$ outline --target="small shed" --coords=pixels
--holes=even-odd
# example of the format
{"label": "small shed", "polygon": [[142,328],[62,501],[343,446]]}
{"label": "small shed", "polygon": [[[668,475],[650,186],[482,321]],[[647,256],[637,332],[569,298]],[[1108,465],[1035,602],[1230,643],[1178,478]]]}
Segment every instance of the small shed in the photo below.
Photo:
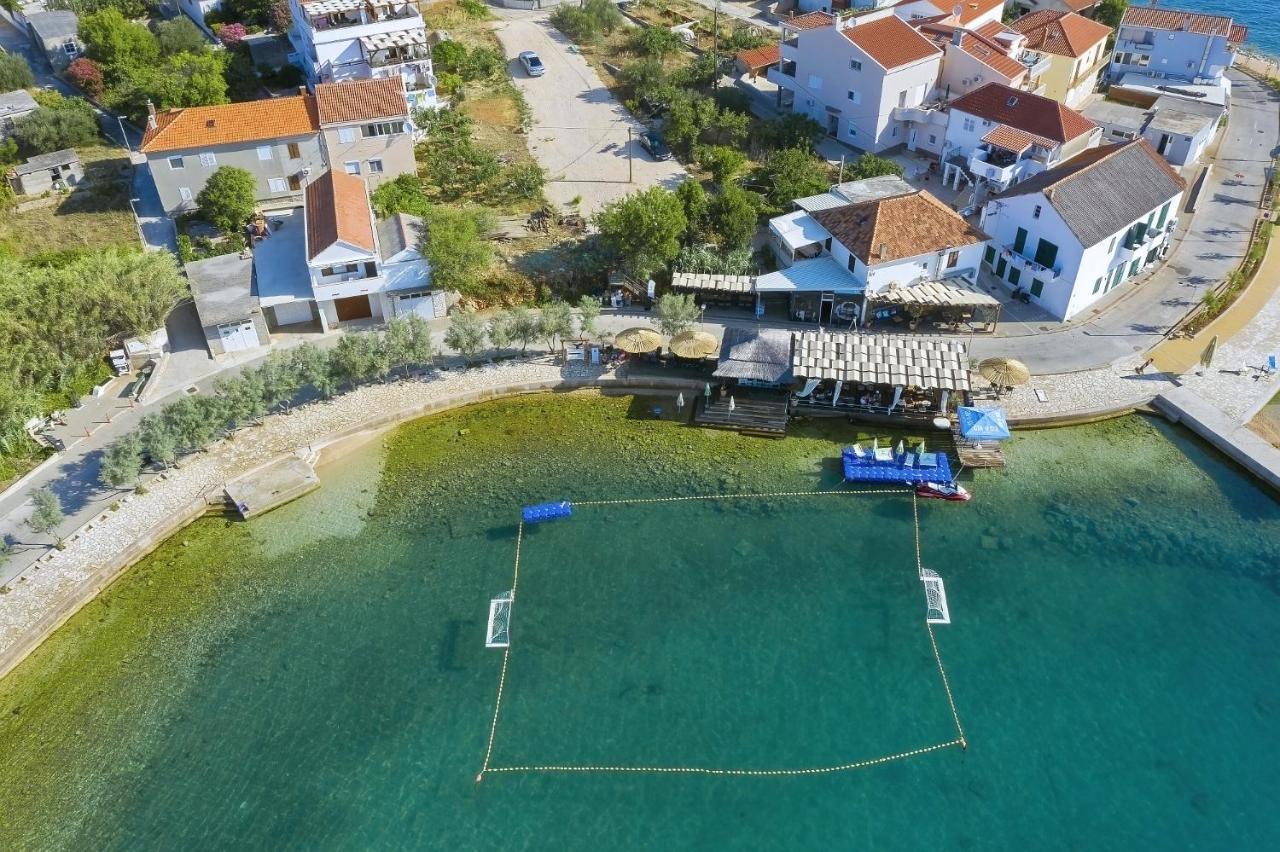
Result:
{"label": "small shed", "polygon": [[769,68],[780,63],[780,45],[774,42],[761,47],[739,51],[735,56],[735,68],[739,75],[747,75],[753,78],[766,74]]}
{"label": "small shed", "polygon": [[739,385],[758,387],[784,387],[790,384],[793,378],[791,358],[792,346],[792,332],[780,329],[731,327],[725,328],[718,363],[713,375],[719,378],[735,379]]}
{"label": "small shed", "polygon": [[84,47],[78,36],[78,20],[75,12],[57,10],[40,12],[27,16],[31,39],[45,54],[55,71],[62,71],[76,58],[84,52]]}
{"label": "small shed", "polygon": [[186,264],[185,269],[201,326],[211,355],[216,358],[225,354],[270,344],[267,324],[258,300],[252,290],[253,260],[252,255],[232,253]]}
{"label": "small shed", "polygon": [[76,152],[71,148],[45,154],[37,155],[11,170],[8,176],[11,187],[16,195],[35,195],[56,189],[61,190],[76,186],[84,176],[83,167]]}
{"label": "small shed", "polygon": [[1154,148],[1172,164],[1179,167],[1186,166],[1199,160],[1209,143],[1215,135],[1225,110],[1217,104],[1199,102],[1187,99],[1163,95],[1154,103],[1154,113],[1142,134]]}
{"label": "small shed", "polygon": [[34,112],[39,107],[31,94],[24,90],[17,90],[0,94],[0,140],[7,138],[12,132],[17,121]]}

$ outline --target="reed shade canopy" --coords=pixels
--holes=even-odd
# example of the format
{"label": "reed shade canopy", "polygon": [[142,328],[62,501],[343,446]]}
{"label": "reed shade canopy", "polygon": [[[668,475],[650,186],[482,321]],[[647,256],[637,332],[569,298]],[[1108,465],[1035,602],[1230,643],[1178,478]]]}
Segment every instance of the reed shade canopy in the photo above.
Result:
{"label": "reed shade canopy", "polygon": [[715,336],[707,332],[699,330],[687,330],[673,336],[669,344],[670,351],[678,357],[692,359],[704,359],[720,353],[721,341]]}
{"label": "reed shade canopy", "polygon": [[651,352],[661,347],[661,335],[652,329],[641,327],[634,327],[625,330],[616,335],[614,345],[619,349],[630,354],[641,354]]}
{"label": "reed shade canopy", "polygon": [[995,357],[982,360],[978,366],[978,372],[991,383],[999,387],[1008,387],[1026,384],[1030,379],[1030,371],[1023,363],[1015,359],[1003,357]]}

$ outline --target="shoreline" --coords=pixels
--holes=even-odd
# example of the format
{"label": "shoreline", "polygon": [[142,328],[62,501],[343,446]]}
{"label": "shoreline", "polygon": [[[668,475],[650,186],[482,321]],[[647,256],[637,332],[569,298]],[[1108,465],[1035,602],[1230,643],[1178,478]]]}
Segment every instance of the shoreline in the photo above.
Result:
{"label": "shoreline", "polygon": [[642,389],[697,390],[701,381],[652,377],[627,378],[586,371],[568,375],[561,367],[545,363],[526,362],[486,366],[464,371],[450,371],[434,378],[368,386],[285,414],[272,415],[260,426],[250,427],[185,460],[182,465],[153,477],[146,494],[122,496],[117,510],[105,512],[68,537],[64,551],[52,551],[11,581],[9,593],[0,596],[0,680],[7,676],[60,627],[159,545],[211,510],[226,480],[305,449],[320,453],[318,465],[336,461],[405,422],[475,404],[525,394],[592,389]]}

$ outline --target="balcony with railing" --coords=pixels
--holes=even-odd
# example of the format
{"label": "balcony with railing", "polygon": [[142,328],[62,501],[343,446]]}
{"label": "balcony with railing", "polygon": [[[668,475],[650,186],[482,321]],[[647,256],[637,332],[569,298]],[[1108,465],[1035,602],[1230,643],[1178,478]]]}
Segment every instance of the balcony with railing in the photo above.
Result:
{"label": "balcony with railing", "polygon": [[1122,39],[1115,43],[1114,50],[1128,52],[1150,53],[1154,47],[1154,43],[1151,41],[1126,40]]}
{"label": "balcony with railing", "polygon": [[1020,269],[1026,274],[1047,283],[1051,283],[1060,277],[1062,273],[1062,265],[1057,265],[1051,268],[1043,265],[1011,249],[1006,249],[1001,254],[1010,264]]}
{"label": "balcony with railing", "polygon": [[1051,55],[1039,53],[1032,51],[1023,51],[1018,60],[1027,70],[1028,78],[1038,78],[1044,74],[1049,69],[1051,62]]}
{"label": "balcony with railing", "polygon": [[985,179],[1004,188],[1014,180],[1019,170],[1020,159],[1018,155],[993,146],[974,149],[969,156],[967,168],[974,175]]}
{"label": "balcony with railing", "polygon": [[414,4],[405,2],[397,3],[375,3],[368,0],[322,0],[304,7],[312,30],[319,32],[395,20],[405,20],[420,18],[420,14]]}
{"label": "balcony with railing", "polygon": [[425,45],[407,45],[388,47],[371,50],[366,49],[366,62],[373,68],[383,68],[430,60],[432,51]]}

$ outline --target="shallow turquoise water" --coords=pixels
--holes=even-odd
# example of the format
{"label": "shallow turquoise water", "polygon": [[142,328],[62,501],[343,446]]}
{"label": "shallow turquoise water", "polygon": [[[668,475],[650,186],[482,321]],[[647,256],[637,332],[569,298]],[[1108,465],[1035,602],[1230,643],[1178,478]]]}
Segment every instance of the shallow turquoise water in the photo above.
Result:
{"label": "shallow turquoise water", "polygon": [[[823,431],[775,445],[630,419],[625,401],[535,398],[482,407],[409,427],[396,436],[387,471],[376,447],[328,473],[322,491],[251,524],[190,531],[208,575],[228,582],[201,616],[170,626],[157,614],[150,638],[124,648],[52,648],[1,688],[0,769],[13,770],[33,749],[49,756],[40,798],[7,823],[12,848],[796,848],[1275,848],[1280,826],[1272,800],[1280,764],[1277,577],[1280,505],[1179,431],[1138,419],[1017,437],[1007,472],[978,474],[971,505],[921,503],[924,562],[945,578],[954,623],[934,628],[969,745],[847,774],[778,779],[609,774],[490,774],[478,785],[503,655],[482,645],[488,599],[511,587],[517,506],[537,499],[830,488],[841,434]],[[838,764],[948,741],[957,736],[925,630],[909,499],[884,495],[581,508],[572,520],[530,530],[524,540],[512,649],[492,765],[557,763],[770,768]],[[181,566],[182,548],[174,548],[103,605],[164,608],[164,565]],[[88,656],[113,676],[70,700],[59,678]],[[7,798],[23,786],[10,775],[0,788]]]}

